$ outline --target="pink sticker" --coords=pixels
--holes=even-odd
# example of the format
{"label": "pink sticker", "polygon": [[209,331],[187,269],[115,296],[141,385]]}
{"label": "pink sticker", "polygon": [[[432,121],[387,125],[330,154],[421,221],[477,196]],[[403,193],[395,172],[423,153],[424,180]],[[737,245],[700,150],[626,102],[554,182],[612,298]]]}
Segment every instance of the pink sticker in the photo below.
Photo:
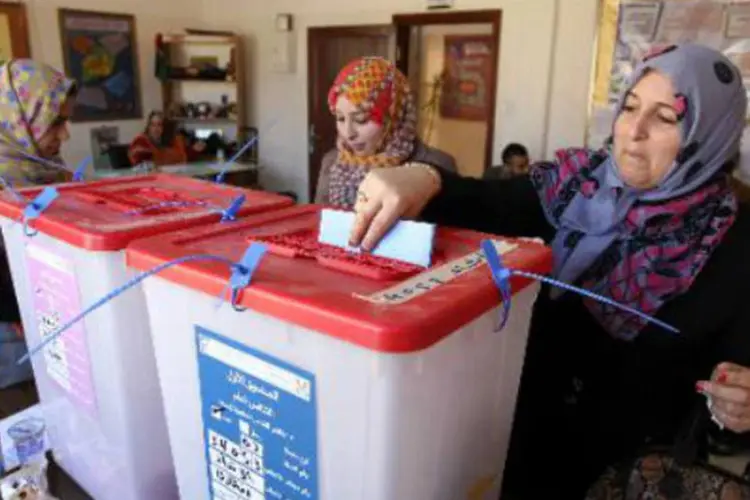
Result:
{"label": "pink sticker", "polygon": [[653,45],[645,54],[642,59],[644,63],[645,62],[656,57],[660,56],[673,51],[677,49],[677,45],[672,44]]}
{"label": "pink sticker", "polygon": [[675,97],[675,103],[674,107],[680,121],[685,115],[687,111],[687,98],[681,94],[677,94]]}
{"label": "pink sticker", "polygon": [[[31,243],[27,248],[27,265],[32,295],[32,303],[39,333],[42,341],[55,332],[63,325],[81,311],[80,297],[73,262],[49,250]],[[84,323],[79,321],[46,347],[43,352],[47,374],[68,393],[70,399],[92,415],[96,413],[96,404]]]}

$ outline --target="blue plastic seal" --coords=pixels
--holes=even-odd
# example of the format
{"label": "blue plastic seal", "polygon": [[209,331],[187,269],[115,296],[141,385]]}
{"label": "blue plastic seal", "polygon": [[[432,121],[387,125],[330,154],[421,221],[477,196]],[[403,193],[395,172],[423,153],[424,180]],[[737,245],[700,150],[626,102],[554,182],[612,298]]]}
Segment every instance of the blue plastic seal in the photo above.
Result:
{"label": "blue plastic seal", "polygon": [[506,268],[492,241],[483,239],[481,246],[494,281],[501,294],[503,302],[502,316],[498,330],[502,329],[506,324],[510,311],[512,296],[510,285],[510,277],[514,275],[541,282],[600,302],[637,316],[650,323],[657,325],[666,330],[675,334],[680,333],[678,329],[654,317],[626,305],[618,303],[609,298],[549,277],[525,271]]}
{"label": "blue plastic seal", "polygon": [[237,311],[243,311],[237,304],[241,290],[250,285],[253,276],[257,268],[267,251],[266,245],[255,242],[248,247],[241,260],[233,266],[233,271],[228,286],[231,291],[231,303],[233,308]]}
{"label": "blue plastic seal", "polygon": [[246,196],[243,194],[232,200],[231,204],[227,208],[222,211],[222,216],[221,221],[223,222],[236,220],[237,214],[242,206],[246,200]]}
{"label": "blue plastic seal", "polygon": [[85,173],[88,166],[91,163],[92,159],[90,156],[82,160],[76,169],[73,174],[73,181],[80,182],[84,180]]}
{"label": "blue plastic seal", "polygon": [[23,214],[25,220],[32,220],[37,218],[51,205],[53,201],[59,197],[59,193],[55,187],[45,187],[39,195],[26,206]]}
{"label": "blue plastic seal", "polygon": [[503,265],[502,258],[498,253],[493,242],[489,240],[485,240],[480,243],[492,275],[494,281],[501,295],[503,308],[501,319],[498,325],[497,330],[503,329],[509,317],[512,298],[512,293],[510,285],[510,279],[512,272]]}

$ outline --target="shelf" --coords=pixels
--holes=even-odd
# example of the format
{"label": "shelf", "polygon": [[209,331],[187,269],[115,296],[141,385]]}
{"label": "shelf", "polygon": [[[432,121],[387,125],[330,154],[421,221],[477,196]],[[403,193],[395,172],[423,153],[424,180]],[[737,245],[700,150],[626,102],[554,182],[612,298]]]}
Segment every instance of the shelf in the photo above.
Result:
{"label": "shelf", "polygon": [[172,120],[183,123],[196,124],[202,124],[219,125],[223,124],[230,125],[236,125],[238,120],[230,118],[207,118],[209,119],[202,118],[180,117],[171,117]]}
{"label": "shelf", "polygon": [[[209,129],[222,133],[227,138],[236,136],[241,138],[247,129],[245,79],[242,37],[235,34],[218,33],[195,34],[178,32],[163,34],[162,39],[165,43],[165,65],[170,67],[170,74],[166,79],[161,81],[162,93],[162,109],[174,120],[180,128],[190,131],[197,131]],[[177,105],[184,111],[187,103],[197,104],[211,103],[212,109],[219,109],[219,102],[224,102],[225,98],[232,102],[236,107],[236,116],[221,118],[214,117],[206,118],[180,116]],[[190,60],[190,56],[215,59],[233,68],[234,80],[223,77],[222,72],[208,72],[209,78],[202,75],[191,76],[187,71],[186,63]]]}
{"label": "shelf", "polygon": [[237,45],[237,36],[201,35],[173,34],[167,34],[163,36],[163,42],[169,44],[180,44],[203,45],[219,45],[232,46]]}
{"label": "shelf", "polygon": [[234,85],[237,83],[236,80],[226,80],[206,78],[179,77],[178,77],[171,77],[166,80],[169,82],[190,82],[207,83],[226,84],[230,84]]}

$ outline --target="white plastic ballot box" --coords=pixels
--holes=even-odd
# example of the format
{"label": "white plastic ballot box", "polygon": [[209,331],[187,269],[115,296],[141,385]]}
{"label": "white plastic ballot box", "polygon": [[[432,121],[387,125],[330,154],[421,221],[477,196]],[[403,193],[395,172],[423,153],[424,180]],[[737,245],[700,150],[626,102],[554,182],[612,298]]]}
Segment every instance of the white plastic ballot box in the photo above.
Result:
{"label": "white plastic ballot box", "polygon": [[[138,286],[115,298],[76,324],[31,360],[53,454],[60,466],[96,500],[166,500],[178,497],[143,294]],[[57,186],[59,196],[24,230],[23,209],[43,190],[35,188],[19,191],[26,200],[18,200],[8,191],[0,192],[0,221],[28,345],[35,346],[79,313],[128,280],[124,248],[134,239],[221,220],[220,208],[228,206],[241,195],[247,196],[239,212],[248,213],[284,207],[292,203],[285,197],[180,177],[159,174]]]}
{"label": "white plastic ballot box", "polygon": [[[268,250],[256,269],[250,285],[232,302],[216,307],[231,275],[230,265],[221,262],[193,261],[175,266],[143,282],[180,493],[184,499],[391,500],[420,500],[497,499],[510,432],[532,305],[539,284],[514,278],[511,315],[504,329],[498,332],[500,296],[478,246],[488,236],[469,231],[438,229],[432,267],[426,269],[366,254],[356,254],[317,242],[320,207],[307,205],[242,218],[230,227],[216,224],[135,242],[127,250],[128,265],[139,272],[193,254],[213,254],[238,262],[252,241],[266,243]],[[541,273],[549,272],[552,253],[543,245],[525,240],[498,239],[496,244],[508,266]]]}

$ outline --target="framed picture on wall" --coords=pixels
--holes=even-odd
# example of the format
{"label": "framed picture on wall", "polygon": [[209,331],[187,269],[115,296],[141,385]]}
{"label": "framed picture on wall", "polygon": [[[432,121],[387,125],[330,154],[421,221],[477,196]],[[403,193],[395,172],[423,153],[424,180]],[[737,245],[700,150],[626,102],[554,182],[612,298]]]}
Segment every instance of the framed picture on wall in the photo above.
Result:
{"label": "framed picture on wall", "polygon": [[58,12],[64,63],[66,74],[78,81],[79,89],[72,118],[74,122],[121,120],[142,118],[142,108],[135,18],[131,15],[67,9],[60,8]]}
{"label": "framed picture on wall", "polygon": [[445,37],[445,59],[443,81],[440,106],[440,113],[442,117],[462,120],[483,121],[489,119],[493,62],[492,58],[494,43],[491,35],[451,35]]}

